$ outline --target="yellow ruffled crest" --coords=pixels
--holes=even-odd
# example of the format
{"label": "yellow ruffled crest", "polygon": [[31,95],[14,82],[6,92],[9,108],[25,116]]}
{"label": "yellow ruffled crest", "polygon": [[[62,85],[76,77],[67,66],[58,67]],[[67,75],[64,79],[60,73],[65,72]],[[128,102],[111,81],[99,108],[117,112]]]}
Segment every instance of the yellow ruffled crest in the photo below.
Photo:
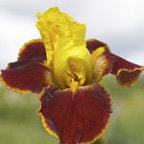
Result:
{"label": "yellow ruffled crest", "polygon": [[[55,48],[56,42],[57,44],[57,39],[61,36],[59,33],[59,28],[60,30],[63,26],[64,27],[68,28],[71,34],[72,35],[70,35],[73,40],[80,43],[82,41],[83,41],[86,30],[85,25],[79,24],[72,19],[71,17],[66,14],[62,12],[56,7],[55,8],[51,8],[42,14],[40,13],[37,14],[38,19],[39,19],[36,25],[39,30],[43,40],[44,44],[46,48],[46,52],[48,61],[47,60],[48,65],[50,64],[53,57],[53,52]],[[78,34],[75,34],[76,33]]]}
{"label": "yellow ruffled crest", "polygon": [[52,65],[52,69],[54,77],[54,78],[59,87],[63,89],[64,88],[71,87],[73,92],[78,87],[76,86],[82,85],[85,83],[91,83],[92,81],[93,74],[92,69],[92,62],[90,54],[86,48],[85,42],[84,40],[86,31],[86,27],[84,24],[80,24],[73,20],[71,17],[64,13],[59,11],[60,10],[56,7],[57,8],[51,8],[42,14],[38,14],[39,21],[37,22],[37,26],[39,30],[46,48],[47,60],[48,58],[47,64],[50,68]]}

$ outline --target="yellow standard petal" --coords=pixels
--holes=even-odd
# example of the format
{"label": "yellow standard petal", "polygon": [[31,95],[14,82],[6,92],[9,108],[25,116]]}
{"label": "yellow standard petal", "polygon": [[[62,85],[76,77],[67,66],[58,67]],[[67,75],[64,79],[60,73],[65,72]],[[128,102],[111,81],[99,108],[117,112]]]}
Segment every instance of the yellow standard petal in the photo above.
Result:
{"label": "yellow standard petal", "polygon": [[39,30],[46,48],[47,59],[48,59],[47,63],[51,68],[52,66],[53,74],[54,78],[58,86],[63,89],[68,87],[72,87],[71,88],[74,92],[79,85],[89,84],[92,82],[93,76],[93,67],[92,63],[91,56],[86,47],[84,39],[85,37],[86,27],[84,24],[80,24],[73,20],[71,17],[64,13],[59,11],[60,10],[56,7],[57,8],[52,8],[48,10],[42,14],[38,14],[39,21],[37,22],[37,26]]}

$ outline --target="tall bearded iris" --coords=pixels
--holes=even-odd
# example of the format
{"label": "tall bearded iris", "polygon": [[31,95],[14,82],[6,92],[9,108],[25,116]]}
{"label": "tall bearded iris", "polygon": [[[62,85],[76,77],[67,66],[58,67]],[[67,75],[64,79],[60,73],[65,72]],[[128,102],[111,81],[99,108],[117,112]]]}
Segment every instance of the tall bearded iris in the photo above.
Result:
{"label": "tall bearded iris", "polygon": [[65,13],[60,12],[58,8],[51,8],[42,14],[38,13],[38,19],[37,26],[40,32],[42,38],[29,41],[21,48],[17,61],[13,63],[9,63],[6,69],[1,71],[1,82],[6,86],[18,92],[26,93],[27,92],[33,92],[40,93],[40,97],[41,107],[39,113],[45,128],[50,134],[60,139],[60,144],[68,144],[91,143],[95,141],[101,137],[105,131],[110,120],[112,111],[111,102],[111,97],[98,82],[106,75],[110,73],[116,76],[117,81],[124,86],[131,86],[137,79],[144,67],[131,63],[111,53],[109,47],[103,42],[93,39],[85,41],[86,25],[78,23]]}

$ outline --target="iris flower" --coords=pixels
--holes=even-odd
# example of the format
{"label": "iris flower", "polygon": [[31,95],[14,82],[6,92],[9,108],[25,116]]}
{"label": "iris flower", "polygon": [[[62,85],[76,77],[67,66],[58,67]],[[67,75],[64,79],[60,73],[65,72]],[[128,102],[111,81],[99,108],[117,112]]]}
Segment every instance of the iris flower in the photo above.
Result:
{"label": "iris flower", "polygon": [[85,41],[86,26],[77,22],[67,14],[62,12],[57,7],[49,9],[42,14],[38,12],[38,21],[36,25],[40,32],[41,38],[32,40],[24,44],[24,45],[20,50],[17,61],[12,63],[9,63],[6,69],[1,71],[1,82],[7,87],[17,92],[24,93],[34,92],[40,94],[40,101],[41,105],[39,113],[44,127],[48,133],[58,138],[59,138],[61,144],[77,144],[82,143],[87,144],[92,143],[101,138],[106,130],[111,118],[112,108],[111,96],[106,91],[98,82],[106,75],[110,73],[114,75],[119,84],[123,86],[131,86],[138,78],[140,74],[144,69],[144,67],[132,63],[111,53],[110,49],[107,44],[95,39],[92,39]]}

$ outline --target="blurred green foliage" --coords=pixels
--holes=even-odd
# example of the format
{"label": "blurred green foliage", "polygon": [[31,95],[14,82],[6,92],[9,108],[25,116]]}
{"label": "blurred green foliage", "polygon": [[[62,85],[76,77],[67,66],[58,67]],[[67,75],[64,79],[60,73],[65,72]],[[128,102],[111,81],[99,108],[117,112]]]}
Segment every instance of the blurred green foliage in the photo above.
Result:
{"label": "blurred green foliage", "polygon": [[[43,129],[40,118],[39,119],[38,113],[40,105],[37,95],[26,95],[18,94],[6,89],[2,86],[0,86],[0,144],[55,144],[59,142],[56,139],[48,135],[46,131]],[[123,88],[118,85],[113,77],[106,77],[101,83],[113,98],[113,114],[112,119],[107,131],[104,136],[105,144],[143,144],[144,142],[144,81],[139,81],[137,85],[131,88]]]}

